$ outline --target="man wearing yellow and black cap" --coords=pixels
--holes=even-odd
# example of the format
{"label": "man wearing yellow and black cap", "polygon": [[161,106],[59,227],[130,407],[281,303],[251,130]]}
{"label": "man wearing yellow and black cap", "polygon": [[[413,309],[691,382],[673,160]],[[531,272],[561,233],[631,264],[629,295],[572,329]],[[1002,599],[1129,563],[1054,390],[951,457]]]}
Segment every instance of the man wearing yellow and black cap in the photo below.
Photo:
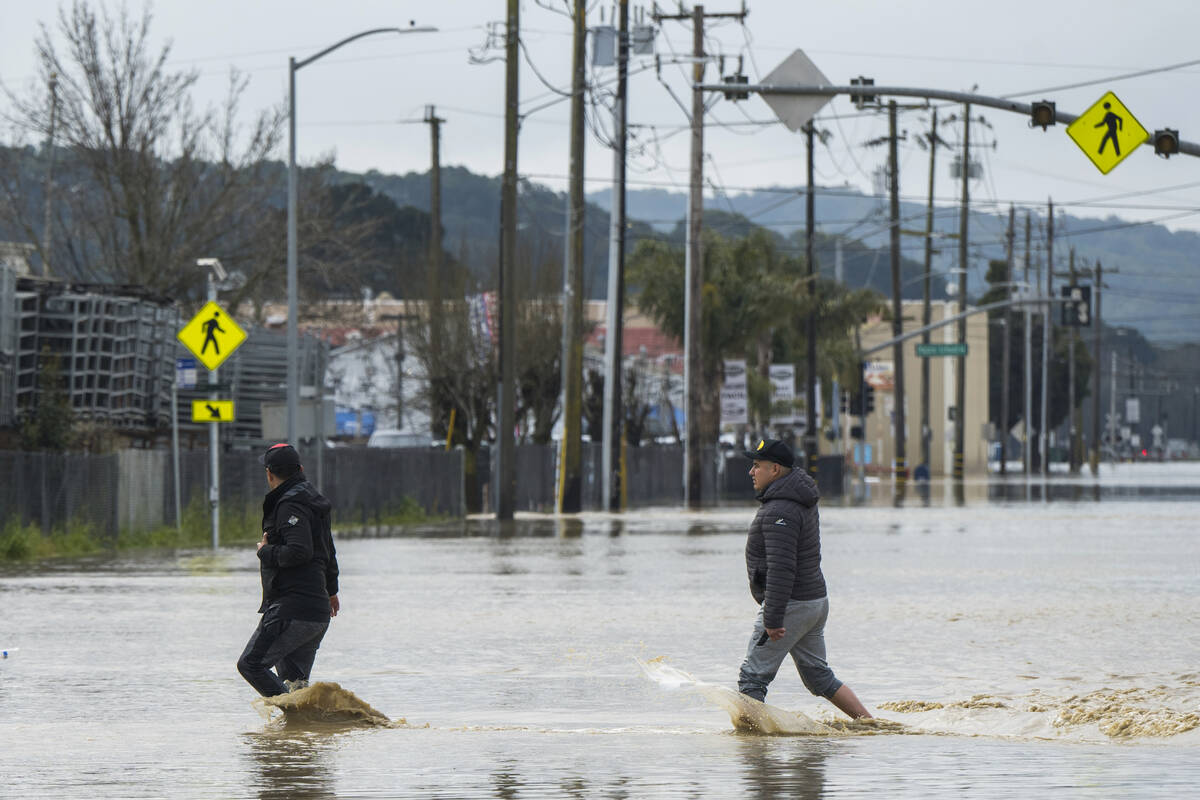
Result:
{"label": "man wearing yellow and black cap", "polygon": [[263,592],[260,622],[237,663],[238,672],[263,696],[275,696],[307,685],[316,654],[333,616],[339,612],[339,571],[331,529],[331,503],[306,480],[297,451],[290,444],[275,444],[257,459],[265,468],[269,490],[263,503],[262,536],[257,549]]}
{"label": "man wearing yellow and black cap", "polygon": [[764,438],[754,450],[743,452],[753,462],[749,473],[761,505],[749,531],[745,554],[751,594],[761,606],[739,676],[739,691],[761,702],[785,657],[790,654],[807,689],[813,694],[824,697],[854,719],[871,716],[850,688],[837,679],[827,663],[823,632],[829,608],[821,561],[817,487],[806,471],[794,468],[793,452],[783,441]]}

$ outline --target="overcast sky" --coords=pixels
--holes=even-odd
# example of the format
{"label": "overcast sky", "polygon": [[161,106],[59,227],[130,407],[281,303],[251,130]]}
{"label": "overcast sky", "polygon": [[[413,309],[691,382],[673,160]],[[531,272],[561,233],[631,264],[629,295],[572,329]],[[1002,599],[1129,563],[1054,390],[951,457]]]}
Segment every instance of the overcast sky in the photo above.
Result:
{"label": "overcast sky", "polygon": [[[486,49],[488,24],[504,20],[505,0],[374,1],[258,0],[162,0],[153,6],[155,41],[172,43],[172,65],[200,71],[198,101],[218,103],[233,67],[252,79],[243,104],[247,111],[286,101],[288,55],[305,58],[346,36],[379,26],[433,25],[438,33],[382,34],[356,42],[297,73],[298,149],[302,163],[332,153],[342,169],[400,173],[429,168],[429,132],[420,120],[425,104],[436,104],[443,125],[442,161],[494,176],[502,170],[504,67],[501,49]],[[835,85],[861,73],[881,84],[923,87],[1056,100],[1061,110],[1079,114],[1111,88],[1147,129],[1177,127],[1182,139],[1200,142],[1200,65],[1124,80],[1104,80],[1127,73],[1200,59],[1200,4],[1192,0],[1160,0],[1149,5],[1115,0],[1011,0],[1001,3],[967,0],[750,0],[745,26],[729,21],[709,26],[708,51],[727,55],[726,70],[743,54],[751,82],[763,76],[794,50],[801,47]],[[1200,160],[1191,157],[1159,158],[1144,146],[1106,176],[1099,173],[1059,126],[1044,133],[1017,115],[980,108],[992,128],[974,127],[971,140],[996,144],[979,152],[984,170],[971,192],[977,206],[1044,204],[1049,196],[1075,216],[1114,215],[1200,230]],[[797,186],[805,183],[803,138],[778,125],[730,125],[775,119],[761,98],[741,103],[717,102],[708,115],[706,177],[730,194],[761,186]],[[630,186],[687,187],[688,144],[684,114],[651,68],[632,77],[630,121],[644,150],[631,161]],[[872,190],[871,172],[885,159],[885,148],[864,148],[863,143],[886,132],[886,114],[861,115],[842,97],[825,106],[817,122],[833,136],[816,154],[817,183]],[[0,78],[8,89],[26,93],[37,77],[33,46],[40,20],[54,26],[55,4],[4,0],[0,42]],[[559,102],[526,118],[520,142],[519,171],[533,179],[561,190],[568,164],[567,102]],[[569,86],[570,22],[564,15],[527,0],[522,3],[522,36],[537,71],[557,87]],[[919,202],[927,193],[928,155],[911,141],[900,143],[902,193]],[[589,191],[608,186],[612,152],[589,135],[586,170]],[[691,50],[690,24],[663,22],[656,47],[664,60]],[[556,98],[524,62],[520,80],[523,112]],[[950,207],[960,192],[948,171],[951,153],[941,152],[936,197]],[[687,103],[683,66],[663,64],[662,77]],[[899,127],[914,133],[927,126],[928,112],[903,113]],[[611,13],[611,3],[591,4],[588,25]],[[736,0],[711,0],[706,11],[737,11]],[[588,69],[593,80],[608,81],[613,69]],[[944,138],[958,143],[962,128],[943,129]],[[1087,81],[1101,81],[1085,88],[1041,91]],[[470,53],[498,59],[481,65],[469,63]],[[597,121],[607,129],[607,112],[596,113]],[[541,0],[561,11],[564,0]]]}

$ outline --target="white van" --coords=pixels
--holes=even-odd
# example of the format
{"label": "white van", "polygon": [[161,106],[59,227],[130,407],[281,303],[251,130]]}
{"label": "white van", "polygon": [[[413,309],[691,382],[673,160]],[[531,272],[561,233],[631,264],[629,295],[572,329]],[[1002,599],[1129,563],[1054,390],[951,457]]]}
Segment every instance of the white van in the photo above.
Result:
{"label": "white van", "polygon": [[432,440],[431,435],[393,429],[377,429],[370,436],[367,443],[367,447],[375,448],[430,447]]}

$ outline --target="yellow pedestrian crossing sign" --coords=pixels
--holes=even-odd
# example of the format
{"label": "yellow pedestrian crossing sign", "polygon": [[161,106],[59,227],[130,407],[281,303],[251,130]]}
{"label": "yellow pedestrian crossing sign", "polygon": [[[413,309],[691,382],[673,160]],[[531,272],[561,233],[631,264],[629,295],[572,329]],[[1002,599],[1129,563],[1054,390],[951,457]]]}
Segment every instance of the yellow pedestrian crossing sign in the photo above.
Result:
{"label": "yellow pedestrian crossing sign", "polygon": [[193,399],[192,404],[192,421],[200,423],[210,423],[231,422],[235,420],[235,409],[233,400]]}
{"label": "yellow pedestrian crossing sign", "polygon": [[1149,139],[1149,134],[1111,90],[1066,128],[1068,134],[1102,173],[1106,174],[1135,150],[1140,145]]}
{"label": "yellow pedestrian crossing sign", "polygon": [[210,371],[215,369],[230,355],[234,352],[247,337],[246,333],[231,316],[215,302],[210,301],[177,333],[177,339],[189,349]]}

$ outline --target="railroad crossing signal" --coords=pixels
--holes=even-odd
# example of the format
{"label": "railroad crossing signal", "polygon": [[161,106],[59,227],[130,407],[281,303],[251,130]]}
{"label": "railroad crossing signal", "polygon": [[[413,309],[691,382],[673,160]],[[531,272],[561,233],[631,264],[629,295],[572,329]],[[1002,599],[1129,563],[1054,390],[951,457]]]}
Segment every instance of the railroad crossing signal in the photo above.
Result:
{"label": "railroad crossing signal", "polygon": [[1112,92],[1108,92],[1066,128],[1067,133],[1101,172],[1105,175],[1149,138],[1149,134],[1133,115]]}
{"label": "railroad crossing signal", "polygon": [[235,420],[235,409],[234,400],[193,399],[192,404],[192,421],[199,423],[212,423],[231,422]]}
{"label": "railroad crossing signal", "polygon": [[245,341],[247,334],[230,315],[214,302],[210,301],[177,333],[177,339],[189,349],[210,371],[215,369]]}

